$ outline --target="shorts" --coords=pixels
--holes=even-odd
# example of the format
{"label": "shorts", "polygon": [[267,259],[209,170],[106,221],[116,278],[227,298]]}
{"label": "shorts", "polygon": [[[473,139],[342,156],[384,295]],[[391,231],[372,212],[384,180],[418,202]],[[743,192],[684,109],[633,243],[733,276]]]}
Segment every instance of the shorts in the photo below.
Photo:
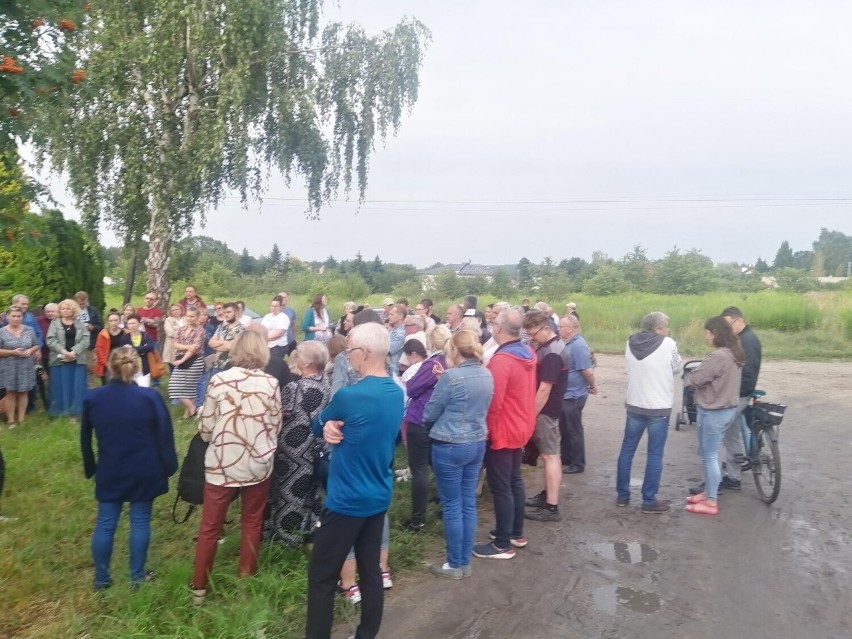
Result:
{"label": "shorts", "polygon": [[[389,549],[390,541],[389,522],[389,518],[387,514],[386,514],[384,519],[380,549],[381,550],[385,550]],[[349,560],[354,560],[355,558],[354,546],[349,552],[346,559]]]}
{"label": "shorts", "polygon": [[557,455],[561,453],[561,439],[558,418],[539,414],[536,419],[533,441],[538,449],[540,454],[547,455]]}

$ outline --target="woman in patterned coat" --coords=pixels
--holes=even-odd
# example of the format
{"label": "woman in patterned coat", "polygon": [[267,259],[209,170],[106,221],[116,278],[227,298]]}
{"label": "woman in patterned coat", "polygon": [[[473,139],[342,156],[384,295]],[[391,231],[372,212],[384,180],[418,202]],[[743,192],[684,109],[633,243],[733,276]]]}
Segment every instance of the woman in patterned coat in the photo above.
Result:
{"label": "woman in patterned coat", "polygon": [[300,343],[294,353],[295,362],[301,373],[300,379],[290,383],[282,390],[283,425],[279,435],[269,501],[269,513],[264,528],[265,536],[288,546],[297,547],[306,541],[306,534],[313,529],[321,511],[320,484],[313,478],[313,468],[316,446],[323,445],[322,439],[315,438],[310,427],[311,422],[328,403],[330,394],[330,382],[324,372],[328,359],[328,352],[324,344],[314,341],[308,341]]}
{"label": "woman in patterned coat", "polygon": [[199,605],[203,603],[221,532],[230,503],[239,494],[241,503],[241,544],[238,576],[247,577],[256,573],[258,551],[261,540],[264,508],[269,494],[270,481],[281,422],[281,395],[277,379],[262,371],[269,360],[269,350],[263,337],[255,331],[244,331],[231,342],[229,362],[231,367],[213,376],[209,383],[202,409],[199,430],[202,439],[209,442],[205,458],[205,481],[202,513],[197,541],[192,590],[194,604]]}

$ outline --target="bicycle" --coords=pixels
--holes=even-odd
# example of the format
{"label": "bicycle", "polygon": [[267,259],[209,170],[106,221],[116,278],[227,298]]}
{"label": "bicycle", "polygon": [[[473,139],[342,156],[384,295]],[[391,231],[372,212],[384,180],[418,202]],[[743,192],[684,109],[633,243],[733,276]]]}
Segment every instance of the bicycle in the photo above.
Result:
{"label": "bicycle", "polygon": [[750,394],[751,400],[743,415],[748,429],[746,434],[748,441],[744,442],[747,453],[742,469],[744,471],[752,470],[757,492],[761,500],[770,505],[779,497],[781,478],[781,464],[779,444],[780,427],[786,410],[785,405],[761,401],[766,392],[757,390]]}

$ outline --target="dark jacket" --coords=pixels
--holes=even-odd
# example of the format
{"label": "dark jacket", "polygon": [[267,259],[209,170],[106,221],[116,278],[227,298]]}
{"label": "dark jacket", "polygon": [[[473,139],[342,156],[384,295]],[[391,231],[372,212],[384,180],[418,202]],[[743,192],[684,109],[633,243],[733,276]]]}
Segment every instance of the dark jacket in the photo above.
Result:
{"label": "dark jacket", "polygon": [[746,357],[745,363],[742,369],[742,376],[739,397],[747,397],[755,390],[760,369],[762,356],[762,348],[759,340],[748,325],[739,333],[739,338]]}
{"label": "dark jacket", "polygon": [[[141,375],[147,375],[150,373],[147,354],[154,350],[154,343],[152,339],[145,331],[141,333],[142,338],[139,347],[134,347],[141,359]],[[131,335],[127,333],[123,333],[119,341],[119,345],[122,346],[129,345],[133,347]]]}
{"label": "dark jacket", "polygon": [[[156,390],[114,380],[106,385],[88,391],[83,401],[81,428],[81,447],[86,478],[95,477],[95,496],[99,502],[147,502],[168,491],[168,478],[176,472],[178,464],[170,415],[162,398]],[[97,460],[92,445],[92,433],[97,437],[98,449]]]}
{"label": "dark jacket", "polygon": [[89,342],[88,349],[94,349],[96,342],[97,336],[103,328],[103,321],[99,312],[94,306],[88,305],[85,309],[81,309],[88,315],[88,321],[83,323],[93,324],[93,328],[89,335]]}

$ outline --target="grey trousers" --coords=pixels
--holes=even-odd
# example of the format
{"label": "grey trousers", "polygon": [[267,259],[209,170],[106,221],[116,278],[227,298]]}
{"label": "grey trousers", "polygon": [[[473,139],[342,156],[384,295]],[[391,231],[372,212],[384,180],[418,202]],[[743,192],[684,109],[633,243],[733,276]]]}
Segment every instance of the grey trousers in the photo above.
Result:
{"label": "grey trousers", "polygon": [[723,475],[732,480],[740,481],[742,476],[740,464],[736,458],[737,454],[741,456],[746,453],[743,440],[741,426],[744,420],[743,413],[750,401],[750,397],[740,397],[732,420],[725,426],[721,440],[719,452],[719,459],[723,466]]}

